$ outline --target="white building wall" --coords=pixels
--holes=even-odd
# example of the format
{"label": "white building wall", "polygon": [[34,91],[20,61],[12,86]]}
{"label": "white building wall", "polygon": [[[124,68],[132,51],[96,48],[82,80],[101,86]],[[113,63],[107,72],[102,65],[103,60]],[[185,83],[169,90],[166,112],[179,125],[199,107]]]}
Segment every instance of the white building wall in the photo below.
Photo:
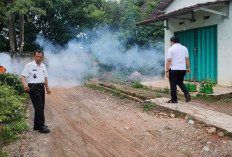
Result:
{"label": "white building wall", "polygon": [[166,13],[168,13],[176,10],[181,9],[185,7],[191,6],[195,5],[199,3],[214,2],[217,0],[174,0],[168,7],[167,9],[166,7]]}
{"label": "white building wall", "polygon": [[[185,20],[169,19],[168,22],[169,30],[165,29],[165,58],[166,60],[166,56],[169,46],[170,48],[170,38],[175,35],[174,34],[175,32],[192,29],[209,26],[213,25],[217,25],[218,31],[218,85],[232,86],[232,32],[232,2],[230,2],[230,12],[229,19],[226,19],[219,15],[209,13],[201,11],[195,12],[195,14],[196,22],[190,22],[189,20]],[[169,10],[175,9],[174,8],[173,4],[177,5],[178,3],[178,6],[174,7],[178,9],[185,7],[187,7],[187,4],[194,5],[195,0],[188,0],[188,2],[185,0],[176,0],[166,9]],[[226,13],[226,9],[225,5],[223,6],[219,6],[215,8],[212,8],[212,9]],[[210,18],[205,20],[202,18],[205,16],[210,16]],[[184,22],[184,24],[179,26],[179,22]],[[196,0],[198,3],[202,3],[202,1]],[[187,17],[192,17],[189,15],[187,15]],[[204,1],[207,2],[209,1]]]}
{"label": "white building wall", "polygon": [[232,2],[230,2],[230,12],[229,19],[224,19],[219,22],[218,27],[218,84],[222,85],[231,86],[232,86]]}

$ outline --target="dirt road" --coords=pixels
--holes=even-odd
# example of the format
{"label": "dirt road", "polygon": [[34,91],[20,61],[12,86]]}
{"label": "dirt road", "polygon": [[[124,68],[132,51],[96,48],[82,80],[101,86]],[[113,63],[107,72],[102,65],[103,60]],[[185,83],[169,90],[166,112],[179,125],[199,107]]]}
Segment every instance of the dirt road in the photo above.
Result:
{"label": "dirt road", "polygon": [[[141,156],[156,157],[205,156],[230,156],[232,153],[232,141],[227,138],[220,138],[206,134],[202,129],[197,129],[183,119],[177,118],[171,118],[163,116],[154,116],[154,114],[143,111],[143,109],[138,107],[139,104],[133,101],[119,98],[103,92],[94,90],[80,86],[75,88],[65,89],[53,89],[52,94],[46,97],[46,122],[51,130],[51,134],[41,134],[31,129],[29,133],[25,134],[25,138],[21,141],[20,147],[22,156],[59,157],[102,157],[109,157],[113,156],[120,157],[132,157]],[[30,122],[31,124],[34,116],[30,116]],[[209,152],[207,149],[203,150],[204,147],[209,148]],[[17,154],[11,153],[12,157]],[[23,140],[24,144],[22,149],[22,142]]]}

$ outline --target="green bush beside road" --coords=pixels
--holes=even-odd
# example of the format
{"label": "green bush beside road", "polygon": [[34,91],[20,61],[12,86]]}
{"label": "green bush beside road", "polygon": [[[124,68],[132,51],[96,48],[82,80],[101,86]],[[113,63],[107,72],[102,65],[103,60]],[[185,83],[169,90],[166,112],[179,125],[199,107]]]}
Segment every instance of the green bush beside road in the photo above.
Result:
{"label": "green bush beside road", "polygon": [[26,119],[25,110],[26,112],[26,107],[25,103],[28,99],[28,94],[25,93],[20,79],[18,75],[14,74],[6,73],[1,73],[0,76],[0,156],[3,155],[1,150],[3,146],[19,138],[18,135],[20,133],[28,128],[28,126],[25,119]]}

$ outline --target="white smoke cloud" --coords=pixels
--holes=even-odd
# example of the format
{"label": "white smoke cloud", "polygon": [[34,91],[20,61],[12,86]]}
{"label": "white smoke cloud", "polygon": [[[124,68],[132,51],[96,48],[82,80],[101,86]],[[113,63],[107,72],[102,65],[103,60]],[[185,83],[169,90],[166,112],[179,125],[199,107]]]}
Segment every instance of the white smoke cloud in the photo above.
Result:
{"label": "white smoke cloud", "polygon": [[24,64],[31,60],[33,58],[29,57],[15,56],[11,57],[9,54],[5,53],[0,53],[0,66],[4,66],[6,68],[7,72],[19,74],[21,74],[22,71],[24,67]]}
{"label": "white smoke cloud", "polygon": [[[126,52],[120,41],[116,38],[114,34],[109,31],[103,30],[98,30],[97,33],[98,36],[90,43],[82,42],[74,40],[69,41],[66,46],[53,45],[50,41],[44,38],[40,35],[37,36],[36,42],[41,48],[45,54],[45,61],[44,61],[47,66],[49,75],[49,84],[53,86],[71,86],[79,84],[83,82],[86,78],[98,76],[100,68],[99,69],[99,64],[108,65],[112,66],[115,71],[118,71],[124,69],[131,69],[131,72],[144,72],[144,68],[147,74],[148,73],[153,76],[160,76],[162,71],[164,70],[164,55],[162,45],[160,49],[151,48],[147,49],[141,49],[140,47],[136,46]],[[21,61],[21,63],[14,62],[9,55],[3,53],[0,57],[0,63],[7,67],[8,72],[15,72],[19,74],[21,73],[23,68],[26,63]],[[157,44],[163,45],[163,43],[159,43]]]}

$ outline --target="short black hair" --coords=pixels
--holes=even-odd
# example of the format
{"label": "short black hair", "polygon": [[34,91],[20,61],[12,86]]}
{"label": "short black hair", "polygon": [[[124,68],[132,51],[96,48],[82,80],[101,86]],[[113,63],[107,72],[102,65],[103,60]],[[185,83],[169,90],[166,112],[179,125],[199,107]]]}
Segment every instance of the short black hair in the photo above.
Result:
{"label": "short black hair", "polygon": [[44,56],[44,52],[42,50],[38,49],[37,48],[34,52],[33,56],[35,57],[36,53],[42,53],[43,57]]}
{"label": "short black hair", "polygon": [[171,37],[170,40],[172,42],[176,43],[180,43],[180,39],[178,37],[174,36],[175,37]]}

